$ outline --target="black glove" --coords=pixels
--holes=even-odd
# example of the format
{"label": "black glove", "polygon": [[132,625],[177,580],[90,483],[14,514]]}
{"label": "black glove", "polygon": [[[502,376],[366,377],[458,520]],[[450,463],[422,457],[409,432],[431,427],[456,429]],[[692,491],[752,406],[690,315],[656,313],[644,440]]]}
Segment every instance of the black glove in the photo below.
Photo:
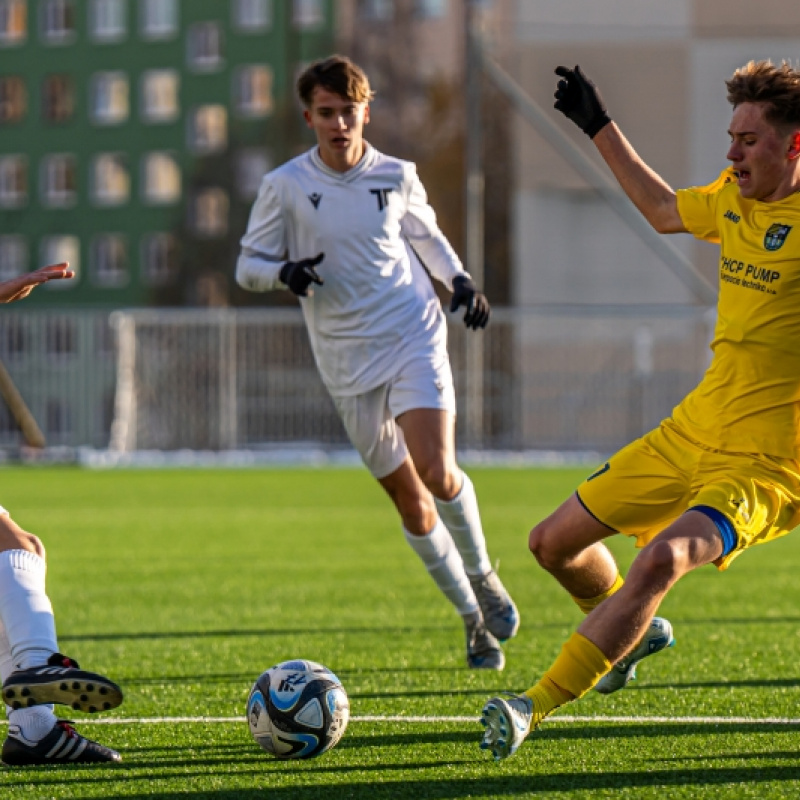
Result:
{"label": "black glove", "polygon": [[490,305],[485,295],[477,290],[472,280],[467,275],[458,275],[453,280],[453,293],[449,311],[454,312],[462,305],[466,306],[467,310],[464,317],[464,322],[467,328],[477,329],[486,327],[490,314]]}
{"label": "black glove", "polygon": [[308,296],[308,287],[312,282],[323,286],[323,281],[314,268],[324,259],[324,253],[319,253],[316,257],[295,262],[290,261],[284,264],[279,273],[280,280],[297,296]]}
{"label": "black glove", "polygon": [[577,64],[574,70],[561,66],[555,68],[555,73],[563,78],[557,84],[554,107],[574,122],[585,133],[592,139],[611,120],[607,113],[606,107],[598,90],[594,83],[584,75]]}

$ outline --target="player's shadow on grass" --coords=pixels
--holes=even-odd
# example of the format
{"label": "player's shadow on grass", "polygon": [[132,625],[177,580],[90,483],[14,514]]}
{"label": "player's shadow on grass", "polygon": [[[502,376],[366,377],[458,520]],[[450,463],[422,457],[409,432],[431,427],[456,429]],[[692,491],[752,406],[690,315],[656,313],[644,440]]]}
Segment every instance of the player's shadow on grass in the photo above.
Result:
{"label": "player's shadow on grass", "polygon": [[[760,784],[790,782],[800,780],[800,767],[778,766],[682,769],[670,770],[612,771],[593,773],[571,771],[555,773],[520,772],[519,762],[512,761],[498,765],[490,764],[492,774],[470,778],[444,777],[410,779],[401,777],[386,780],[338,781],[334,784],[291,786],[273,788],[201,789],[196,793],[209,800],[328,800],[333,797],[345,797],[357,800],[373,800],[377,797],[414,798],[418,800],[445,800],[449,798],[474,797],[551,796],[555,793],[605,791],[671,787],[737,786],[748,787],[749,792]],[[193,793],[160,791],[159,800],[184,800]],[[152,800],[153,793],[146,791],[139,794],[125,794],[131,800]],[[118,800],[118,795],[96,795],[100,800]],[[304,777],[307,782],[317,769],[304,770]],[[429,765],[440,769],[454,762],[443,762]],[[417,766],[404,764],[405,771],[413,771]]]}
{"label": "player's shadow on grass", "polygon": [[[388,626],[384,625],[376,626],[320,627],[269,629],[218,629],[187,631],[153,631],[59,634],[59,642],[142,640],[168,640],[198,638],[267,637],[306,636],[326,636],[341,634],[352,636],[367,635],[390,635],[405,636],[416,633],[429,632],[440,633],[460,630],[458,620],[451,624],[424,624]],[[535,627],[564,628],[563,623],[553,623]]]}
{"label": "player's shadow on grass", "polygon": [[747,687],[752,688],[795,688],[800,686],[800,677],[789,679],[757,679],[714,681],[694,681],[690,682],[677,680],[666,684],[650,683],[643,685],[630,684],[625,691],[646,691],[658,689],[684,689],[699,688],[703,689],[716,688],[727,688],[734,689]]}

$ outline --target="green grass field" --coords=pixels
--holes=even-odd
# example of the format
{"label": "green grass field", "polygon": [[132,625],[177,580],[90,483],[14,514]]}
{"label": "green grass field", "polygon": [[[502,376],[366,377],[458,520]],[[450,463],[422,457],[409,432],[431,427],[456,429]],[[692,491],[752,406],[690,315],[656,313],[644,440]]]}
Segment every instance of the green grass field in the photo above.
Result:
{"label": "green grass field", "polygon": [[[800,798],[800,534],[744,554],[726,574],[709,567],[683,580],[661,608],[676,627],[677,647],[641,665],[639,682],[608,698],[592,693],[546,722],[512,759],[496,763],[477,747],[483,730],[476,719],[485,700],[502,689],[525,690],[553,660],[563,640],[580,621],[579,611],[526,551],[527,530],[571,492],[585,470],[473,469],[492,555],[523,613],[520,634],[506,646],[508,665],[502,674],[466,670],[460,620],[440,596],[404,541],[395,514],[378,487],[364,470],[91,471],[42,468],[0,469],[0,500],[23,526],[43,537],[49,552],[49,592],[56,609],[61,647],[83,665],[115,677],[127,692],[124,705],[102,718],[64,711],[83,733],[121,751],[124,763],[107,768],[80,766],[0,771],[0,798],[190,798],[309,800],[313,798],[651,798]],[[313,761],[285,762],[270,759],[252,740],[243,717],[247,693],[258,673],[275,663],[295,656],[321,661],[337,673],[348,691],[353,719],[339,747]],[[636,551],[622,538],[611,545],[625,568]]]}

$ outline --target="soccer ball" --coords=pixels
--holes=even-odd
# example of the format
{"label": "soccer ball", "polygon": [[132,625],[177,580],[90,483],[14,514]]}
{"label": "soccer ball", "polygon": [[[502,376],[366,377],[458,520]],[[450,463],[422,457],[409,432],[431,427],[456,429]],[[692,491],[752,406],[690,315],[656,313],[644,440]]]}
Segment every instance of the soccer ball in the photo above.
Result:
{"label": "soccer ball", "polygon": [[247,702],[247,720],[253,738],[266,751],[279,759],[305,759],[315,757],[334,747],[343,736],[349,720],[349,699],[340,681],[335,674],[319,663],[306,660],[292,660],[278,664],[265,671],[254,683]]}

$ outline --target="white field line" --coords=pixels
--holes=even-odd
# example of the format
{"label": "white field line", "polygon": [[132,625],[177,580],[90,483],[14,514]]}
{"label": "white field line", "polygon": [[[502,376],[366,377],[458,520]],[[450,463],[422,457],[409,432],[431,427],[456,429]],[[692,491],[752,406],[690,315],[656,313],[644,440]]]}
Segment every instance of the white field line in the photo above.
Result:
{"label": "white field line", "polygon": [[[684,717],[664,716],[581,716],[559,715],[546,720],[543,724],[548,725],[552,723],[582,723],[657,724],[679,725],[683,724],[712,725],[745,724],[756,725],[800,726],[800,718],[715,716],[688,716]],[[247,719],[243,716],[221,717],[199,716],[183,716],[185,717],[93,718],[81,718],[77,724],[118,725],[151,724],[207,724],[211,723],[232,724],[243,724]],[[356,723],[415,723],[419,724],[434,723],[478,723],[480,718],[473,716],[360,715],[351,717],[350,721]],[[7,721],[0,721],[0,725],[7,724]]]}

